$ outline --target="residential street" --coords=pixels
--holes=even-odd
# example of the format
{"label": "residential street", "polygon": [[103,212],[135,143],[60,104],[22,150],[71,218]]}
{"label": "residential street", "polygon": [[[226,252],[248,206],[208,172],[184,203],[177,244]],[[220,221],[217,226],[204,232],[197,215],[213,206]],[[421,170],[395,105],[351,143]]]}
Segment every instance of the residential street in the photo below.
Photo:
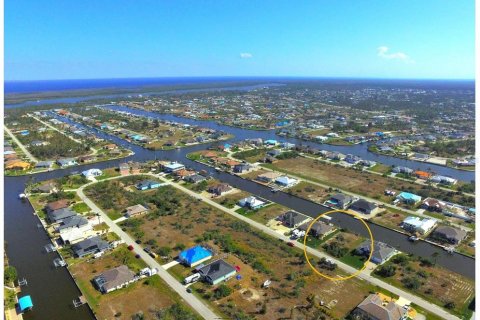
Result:
{"label": "residential street", "polygon": [[92,182],[79,188],[77,191],[78,196],[96,213],[98,213],[110,228],[112,232],[116,233],[123,241],[129,245],[133,245],[135,253],[138,253],[144,261],[148,264],[150,268],[156,268],[160,277],[174,290],[181,296],[183,300],[187,303],[205,319],[221,319],[213,311],[196,296],[191,293],[188,293],[183,285],[166,271],[157,261],[146,253],[140,245],[136,244],[134,240],[115,223],[97,206],[89,198],[85,196],[84,191],[83,193],[84,188],[96,182]]}
{"label": "residential street", "polygon": [[19,147],[29,159],[33,162],[38,162],[38,161],[28,150],[13,134],[5,125],[4,128],[7,133],[12,139]]}
{"label": "residential street", "polygon": [[[91,182],[79,188],[76,192],[79,196],[95,213],[99,213],[110,228],[114,232],[125,242],[134,246],[134,250],[152,267],[157,268],[161,277],[183,298],[206,319],[214,319],[218,318],[205,304],[195,296],[186,292],[185,287],[168,273],[157,261],[144,252],[142,247],[139,245],[115,223],[97,206],[82,192],[88,186],[97,182]],[[370,275],[370,270],[364,269],[357,277],[372,284],[383,288],[412,302],[427,310],[440,316],[448,320],[459,320],[459,318],[449,313],[440,307],[423,299],[387,283]],[[179,190],[216,208],[241,220],[275,238],[280,239],[286,242],[290,241],[289,237],[285,236],[262,224],[248,218],[238,213],[219,204],[207,197],[203,196],[180,185],[164,179],[155,174],[143,174],[152,176],[160,179]],[[317,258],[325,257],[334,261],[340,269],[350,274],[358,270],[318,250],[307,247],[307,252],[311,255]],[[303,244],[296,241],[292,241],[295,246],[303,250]],[[121,176],[106,179],[101,181],[123,178]]]}

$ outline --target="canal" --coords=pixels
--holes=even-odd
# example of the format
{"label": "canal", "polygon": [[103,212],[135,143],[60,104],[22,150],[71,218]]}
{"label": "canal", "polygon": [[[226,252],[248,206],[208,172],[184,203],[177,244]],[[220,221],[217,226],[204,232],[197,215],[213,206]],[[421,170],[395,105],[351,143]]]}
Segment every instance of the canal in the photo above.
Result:
{"label": "canal", "polygon": [[[23,190],[28,177],[5,177],[5,236],[10,263],[17,268],[20,278],[26,277],[29,286],[22,288],[22,294],[30,294],[35,305],[34,311],[26,314],[26,319],[84,319],[95,318],[88,307],[73,308],[72,301],[81,294],[65,268],[54,269],[53,263],[56,253],[46,253],[43,247],[49,242],[48,236],[43,229],[37,227],[38,220],[28,202],[21,202],[17,197]],[[132,150],[135,154],[125,159],[115,160],[37,174],[33,176],[36,182],[63,176],[74,171],[81,171],[90,168],[109,168],[129,160],[140,161],[159,159],[177,161],[197,170],[207,170],[212,176],[233,186],[313,217],[330,210],[324,206],[281,192],[272,193],[270,189],[251,181],[223,172],[216,172],[209,167],[186,158],[187,153],[205,149],[214,144],[206,144],[168,151],[151,151],[100,131],[75,123],[75,124],[93,132],[100,137],[107,139]],[[471,278],[475,279],[475,260],[456,253],[450,255],[440,248],[425,242],[412,243],[408,241],[408,237],[395,231],[369,223],[375,239],[390,244],[401,251],[432,259],[438,264],[448,269]],[[234,141],[258,137],[267,138],[278,138],[273,131],[254,131],[224,126],[211,122],[199,122],[195,120],[129,109],[129,111],[158,118],[212,127],[235,135]],[[332,216],[332,223],[366,237],[366,230],[357,220],[347,215],[337,213]],[[301,142],[294,139],[278,139],[295,143]],[[67,118],[58,117],[66,122],[74,123]]]}

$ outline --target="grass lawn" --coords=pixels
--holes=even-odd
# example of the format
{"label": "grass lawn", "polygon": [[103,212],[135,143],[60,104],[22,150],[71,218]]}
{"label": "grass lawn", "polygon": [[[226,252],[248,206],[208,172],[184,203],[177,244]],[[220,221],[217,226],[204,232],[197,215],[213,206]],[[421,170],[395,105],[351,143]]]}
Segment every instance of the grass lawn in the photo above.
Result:
{"label": "grass lawn", "polygon": [[77,212],[78,213],[84,213],[90,211],[90,209],[87,204],[86,204],[83,202],[77,202],[79,203],[75,203],[72,207],[73,211]]}
{"label": "grass lawn", "polygon": [[96,177],[97,182],[98,181],[110,178],[115,177],[120,175],[119,171],[115,168],[110,168],[102,171],[102,175],[101,175],[98,177]]}

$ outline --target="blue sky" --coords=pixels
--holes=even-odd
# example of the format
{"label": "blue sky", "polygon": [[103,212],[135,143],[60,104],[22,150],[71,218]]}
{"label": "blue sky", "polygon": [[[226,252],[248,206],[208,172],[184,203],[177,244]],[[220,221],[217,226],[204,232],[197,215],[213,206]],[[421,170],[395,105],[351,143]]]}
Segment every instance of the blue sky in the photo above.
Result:
{"label": "blue sky", "polygon": [[273,0],[251,1],[201,1],[94,0],[89,1],[37,0],[5,0],[5,80],[14,80],[189,76],[290,76],[408,78],[474,78],[474,0],[387,0],[337,0],[289,1]]}

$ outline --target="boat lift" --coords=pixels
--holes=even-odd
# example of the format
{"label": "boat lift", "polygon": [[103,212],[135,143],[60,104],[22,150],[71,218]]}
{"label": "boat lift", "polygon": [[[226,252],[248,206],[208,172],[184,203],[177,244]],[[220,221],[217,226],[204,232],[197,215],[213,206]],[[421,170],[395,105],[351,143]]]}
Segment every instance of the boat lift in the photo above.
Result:
{"label": "boat lift", "polygon": [[67,265],[65,261],[61,258],[57,258],[53,260],[54,266],[57,267],[63,267]]}
{"label": "boat lift", "polygon": [[45,245],[44,247],[47,253],[53,252],[57,251],[56,247],[54,245],[50,243],[50,244]]}
{"label": "boat lift", "polygon": [[84,296],[82,295],[81,297],[80,295],[78,299],[74,299],[72,302],[75,308],[77,308],[87,303],[87,302]]}
{"label": "boat lift", "polygon": [[26,278],[22,278],[24,279],[19,279],[18,282],[19,286],[28,286],[28,280],[27,282]]}

